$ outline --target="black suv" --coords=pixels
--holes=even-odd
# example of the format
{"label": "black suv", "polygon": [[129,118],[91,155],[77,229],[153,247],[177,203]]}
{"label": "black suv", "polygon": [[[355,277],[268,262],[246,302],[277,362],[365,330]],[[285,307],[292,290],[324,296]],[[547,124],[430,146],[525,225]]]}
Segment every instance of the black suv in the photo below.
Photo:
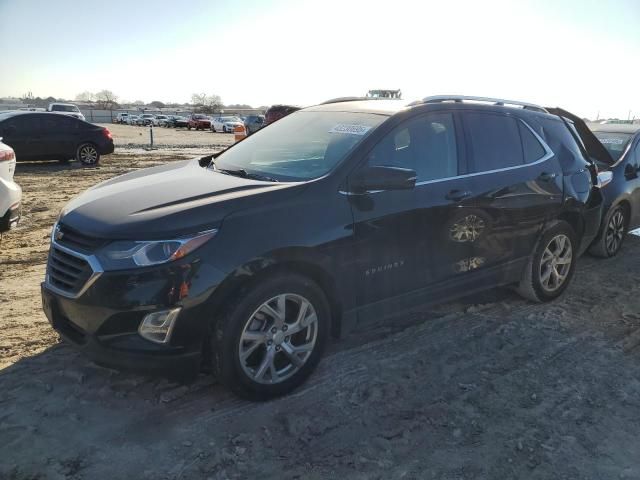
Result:
{"label": "black suv", "polygon": [[216,155],[133,172],[98,185],[71,201],[63,210],[54,229],[42,296],[44,309],[54,329],[101,365],[152,370],[170,374],[193,372],[205,364],[238,395],[253,399],[264,399],[290,392],[316,367],[330,334],[338,335],[367,320],[500,285],[514,285],[526,298],[544,302],[558,297],[570,282],[578,256],[590,243],[598,230],[602,205],[597,171],[566,119],[533,105],[487,99],[431,97],[413,104],[387,99],[323,104],[295,112]]}

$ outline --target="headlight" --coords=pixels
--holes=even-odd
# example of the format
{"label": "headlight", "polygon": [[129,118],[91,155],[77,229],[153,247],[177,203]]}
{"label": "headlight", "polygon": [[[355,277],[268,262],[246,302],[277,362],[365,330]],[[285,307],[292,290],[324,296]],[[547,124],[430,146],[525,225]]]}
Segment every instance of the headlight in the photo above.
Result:
{"label": "headlight", "polygon": [[97,255],[106,271],[157,265],[177,260],[197,249],[217,234],[217,228],[190,236],[169,240],[147,241],[116,241],[103,248]]}

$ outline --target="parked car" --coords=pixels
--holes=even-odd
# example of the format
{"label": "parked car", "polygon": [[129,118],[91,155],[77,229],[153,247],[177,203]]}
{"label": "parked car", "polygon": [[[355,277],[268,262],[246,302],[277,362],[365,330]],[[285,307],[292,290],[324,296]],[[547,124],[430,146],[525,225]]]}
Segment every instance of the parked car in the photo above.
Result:
{"label": "parked car", "polygon": [[153,123],[156,126],[163,126],[166,121],[168,118],[168,116],[166,115],[156,115]]}
{"label": "parked car", "polygon": [[137,125],[139,120],[139,116],[130,114],[127,118],[126,121],[128,125]]}
{"label": "parked car", "polygon": [[178,116],[173,119],[172,126],[175,128],[186,128],[188,125],[188,118],[183,116]]}
{"label": "parked car", "polygon": [[613,175],[613,181],[603,189],[604,201],[604,215],[599,233],[589,252],[600,257],[612,257],[618,253],[622,245],[627,232],[640,227],[640,124],[592,124],[591,128],[610,156],[609,160],[600,161],[600,168],[610,170]]}
{"label": "parked car", "polygon": [[66,115],[74,117],[81,120],[85,120],[84,116],[76,105],[72,104],[60,103],[50,103],[47,109],[48,112],[52,112]]}
{"label": "parked car", "polygon": [[144,126],[154,125],[153,124],[155,119],[155,115],[151,114],[143,114],[138,118],[137,123],[137,125]]}
{"label": "parked car", "polygon": [[0,233],[5,232],[16,226],[18,224],[21,214],[21,204],[22,192],[20,187],[14,180],[14,175],[16,164],[15,152],[9,145],[5,144],[0,135]]}
{"label": "parked car", "polygon": [[193,114],[188,117],[187,122],[187,127],[190,131],[193,127],[193,129],[198,130],[208,130],[211,126],[211,121],[207,115],[201,114]]}
{"label": "parked car", "polygon": [[150,369],[170,375],[195,373],[205,358],[220,381],[242,397],[261,400],[288,393],[307,378],[319,361],[329,337],[398,311],[502,285],[514,285],[524,297],[540,302],[556,299],[570,283],[578,257],[597,233],[602,205],[597,169],[570,132],[570,122],[535,105],[486,98],[467,103],[468,97],[431,97],[412,104],[396,100],[361,101],[314,106],[292,114],[216,155],[137,171],[102,183],[78,196],[64,208],[54,228],[45,281],[42,286],[43,308],[54,329],[99,364],[128,369]]}
{"label": "parked car", "polygon": [[264,126],[268,125],[300,109],[300,107],[288,105],[272,105],[265,113],[265,119]]}
{"label": "parked car", "polygon": [[248,115],[243,121],[248,134],[254,133],[264,126],[265,120],[264,115]]}
{"label": "parked car", "polygon": [[128,123],[128,119],[129,113],[123,112],[119,112],[116,116],[114,122],[116,123],[123,124]]}
{"label": "parked car", "polygon": [[245,126],[241,119],[235,116],[222,116],[214,118],[211,124],[211,131],[216,132],[229,133],[233,133],[236,126]]}
{"label": "parked car", "polygon": [[112,135],[108,129],[71,117],[46,113],[14,112],[0,115],[0,136],[5,137],[3,141],[14,149],[16,156],[19,160],[46,160],[51,159],[66,160],[74,158],[86,165],[94,165],[98,163],[101,156],[112,153],[114,149]]}

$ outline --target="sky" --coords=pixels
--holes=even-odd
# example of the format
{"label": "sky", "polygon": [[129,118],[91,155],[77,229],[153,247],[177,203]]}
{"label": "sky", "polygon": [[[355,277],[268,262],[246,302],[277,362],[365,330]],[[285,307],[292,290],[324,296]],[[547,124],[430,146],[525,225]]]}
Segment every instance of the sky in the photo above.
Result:
{"label": "sky", "polygon": [[307,106],[335,97],[365,94],[369,89],[401,89],[407,101],[438,94],[461,94],[523,100],[547,106],[560,106],[586,118],[640,116],[640,0],[518,0],[363,1],[357,0],[233,0],[151,0],[0,0],[2,71],[0,78],[0,97],[32,95],[74,99],[80,92],[109,89],[123,101],[188,102],[197,91],[219,95],[226,104],[242,103],[257,106],[284,103]]}

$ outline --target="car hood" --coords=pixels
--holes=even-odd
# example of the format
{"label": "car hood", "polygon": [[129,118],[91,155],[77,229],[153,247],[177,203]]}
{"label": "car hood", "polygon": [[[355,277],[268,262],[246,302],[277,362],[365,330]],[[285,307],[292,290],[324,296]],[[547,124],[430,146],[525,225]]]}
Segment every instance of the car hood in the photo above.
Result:
{"label": "car hood", "polygon": [[224,217],[235,211],[286,200],[304,189],[304,185],[297,183],[279,183],[259,181],[227,175],[200,166],[198,158],[132,172],[99,184],[86,191],[67,204],[61,213],[60,222],[87,235],[109,239],[131,239],[138,240],[170,238],[219,227]]}

